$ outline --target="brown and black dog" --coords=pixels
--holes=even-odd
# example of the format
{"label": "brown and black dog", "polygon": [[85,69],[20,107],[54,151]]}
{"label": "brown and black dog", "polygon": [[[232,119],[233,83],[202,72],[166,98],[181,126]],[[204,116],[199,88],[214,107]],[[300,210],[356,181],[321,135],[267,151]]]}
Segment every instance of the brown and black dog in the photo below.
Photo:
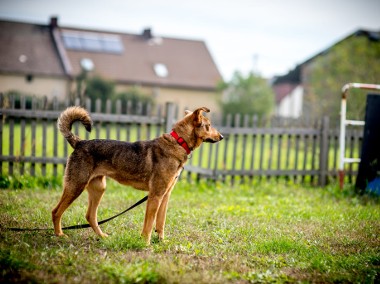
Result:
{"label": "brown and black dog", "polygon": [[194,112],[186,111],[185,117],[174,125],[171,134],[167,133],[153,140],[130,143],[121,141],[96,139],[92,140],[82,140],[71,132],[72,123],[79,120],[85,127],[87,131],[91,131],[92,121],[87,111],[80,107],[69,107],[59,116],[57,124],[59,130],[74,149],[73,153],[68,159],[64,177],[64,184],[63,193],[59,202],[52,212],[52,217],[56,236],[64,235],[61,225],[61,218],[63,213],[78,196],[87,188],[89,203],[86,218],[95,233],[102,237],[106,237],[98,225],[97,216],[97,210],[106,187],[106,175],[122,184],[131,186],[140,190],[148,191],[148,197],[142,235],[149,244],[154,223],[160,240],[164,238],[164,229],[168,202],[172,190],[182,169],[191,151],[198,147],[204,142],[218,142],[224,138],[216,129],[212,127],[208,118],[201,114],[210,110],[205,107],[198,108]]}

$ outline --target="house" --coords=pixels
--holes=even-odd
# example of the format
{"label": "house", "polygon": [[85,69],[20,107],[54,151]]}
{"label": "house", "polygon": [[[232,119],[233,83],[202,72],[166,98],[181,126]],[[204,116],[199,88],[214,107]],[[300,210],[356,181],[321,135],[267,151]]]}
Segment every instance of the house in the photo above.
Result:
{"label": "house", "polygon": [[65,73],[51,36],[50,26],[20,23],[16,22],[0,21],[0,92],[5,93],[11,91],[18,91],[29,95],[46,96],[51,97],[56,96],[62,99],[66,97],[69,89],[69,75]]}
{"label": "house", "polygon": [[297,66],[294,70],[290,71],[287,75],[279,77],[278,76],[272,86],[275,94],[275,105],[276,103],[275,114],[276,116],[280,116],[292,118],[299,118],[302,114],[302,110],[303,88],[300,79],[300,66]]}
{"label": "house", "polygon": [[[354,37],[366,37],[370,43],[380,43],[380,31],[376,32],[364,30],[358,30],[353,33],[300,64],[283,76],[276,76],[271,84],[276,96],[276,109],[275,114],[278,116],[294,118],[304,117],[308,117],[316,115],[312,110],[319,107],[312,103],[308,100],[310,85],[310,77],[313,73],[313,68],[320,58],[325,56],[336,46]],[[337,91],[337,101],[339,97],[339,88]],[[338,80],[338,78],[332,78],[332,80]],[[348,83],[349,82],[344,82],[341,84]]]}
{"label": "house", "polygon": [[0,21],[0,92],[7,92],[13,90],[28,94],[66,99],[75,87],[76,78],[84,71],[90,76],[96,75],[108,80],[115,82],[117,92],[125,91],[132,87],[137,86],[146,94],[153,97],[157,104],[163,104],[169,101],[177,104],[179,109],[194,108],[202,104],[215,111],[219,109],[216,85],[222,78],[220,73],[204,41],[164,37],[160,37],[153,34],[151,29],[144,29],[141,34],[132,34],[58,26],[58,18],[52,17],[48,25]]}

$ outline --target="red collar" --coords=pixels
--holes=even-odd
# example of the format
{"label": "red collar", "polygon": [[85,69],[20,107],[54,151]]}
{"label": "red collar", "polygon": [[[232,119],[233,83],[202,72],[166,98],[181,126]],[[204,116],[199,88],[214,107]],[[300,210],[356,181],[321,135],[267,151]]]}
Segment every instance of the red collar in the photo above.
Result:
{"label": "red collar", "polygon": [[179,145],[181,145],[186,151],[188,155],[192,152],[191,151],[186,142],[182,137],[179,137],[177,133],[173,130],[172,130],[170,134],[171,136],[175,138]]}

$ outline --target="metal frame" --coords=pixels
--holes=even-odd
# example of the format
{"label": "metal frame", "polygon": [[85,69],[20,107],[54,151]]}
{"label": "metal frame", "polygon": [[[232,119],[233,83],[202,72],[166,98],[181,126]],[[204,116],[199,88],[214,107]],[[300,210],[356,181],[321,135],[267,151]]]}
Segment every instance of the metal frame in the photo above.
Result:
{"label": "metal frame", "polygon": [[360,126],[364,126],[366,121],[350,120],[346,119],[347,101],[347,95],[349,90],[353,88],[367,90],[380,90],[380,85],[375,84],[355,83],[348,83],[343,86],[341,94],[342,98],[341,99],[340,127],[340,131],[339,148],[340,149],[339,156],[340,157],[339,168],[338,175],[339,173],[339,184],[341,189],[343,187],[345,171],[344,173],[344,163],[360,163],[360,158],[345,157],[345,145],[346,125]]}

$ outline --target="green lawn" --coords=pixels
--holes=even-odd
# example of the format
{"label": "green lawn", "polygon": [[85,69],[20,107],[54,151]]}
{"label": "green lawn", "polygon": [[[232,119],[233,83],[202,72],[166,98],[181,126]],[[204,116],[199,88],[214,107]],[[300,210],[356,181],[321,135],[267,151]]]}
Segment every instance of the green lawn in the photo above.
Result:
{"label": "green lawn", "polygon": [[[89,229],[67,232],[68,238],[54,238],[52,231],[22,232],[5,231],[3,227],[51,227],[50,212],[60,197],[61,191],[53,182],[49,189],[39,187],[50,184],[45,180],[24,182],[24,187],[33,187],[33,189],[0,189],[0,234],[0,282],[63,283],[228,283],[340,282],[373,283],[380,281],[380,251],[379,247],[380,223],[379,198],[365,196],[357,197],[347,188],[342,192],[334,186],[323,188],[314,188],[280,182],[260,183],[249,186],[240,185],[233,188],[220,184],[189,184],[184,180],[180,181],[173,192],[169,207],[166,230],[166,241],[159,243],[155,237],[152,246],[146,246],[140,236],[144,215],[144,205],[102,226],[104,232],[111,234],[107,239],[100,239]],[[100,219],[106,218],[124,209],[143,197],[144,193],[120,186],[110,181],[99,211]],[[87,193],[83,194],[64,215],[63,225],[83,223],[87,204]],[[3,183],[13,187],[16,181],[2,179]]]}

